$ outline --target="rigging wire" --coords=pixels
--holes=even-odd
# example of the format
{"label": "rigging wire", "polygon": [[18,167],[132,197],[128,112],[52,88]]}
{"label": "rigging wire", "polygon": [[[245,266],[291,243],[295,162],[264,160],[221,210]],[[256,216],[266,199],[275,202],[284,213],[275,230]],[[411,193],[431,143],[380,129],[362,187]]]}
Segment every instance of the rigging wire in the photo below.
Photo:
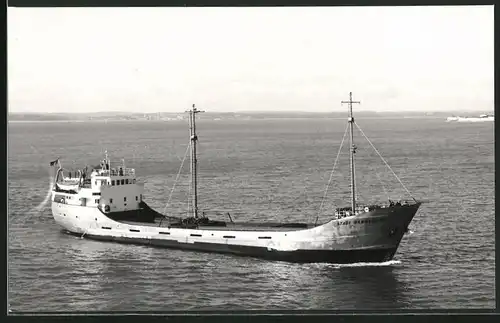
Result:
{"label": "rigging wire", "polygon": [[361,133],[372,147],[381,159],[393,174],[405,190],[410,196],[415,202],[416,200],[405,186],[398,176],[397,175],[375,147],[372,143],[364,133],[360,127],[355,121],[354,123]]}
{"label": "rigging wire", "polygon": [[389,200],[390,200],[390,196],[387,191],[384,184],[383,183],[378,173],[378,171],[375,171],[375,173],[381,185],[384,192],[384,193],[388,199]]}
{"label": "rigging wire", "polygon": [[318,213],[316,217],[315,224],[316,226],[321,211],[323,207],[324,202],[331,183],[336,165],[340,155],[343,144],[344,143],[348,128],[349,124],[347,124],[344,133],[339,149],[338,153],[331,171],[329,180],[325,190],[324,193],[320,206]]}
{"label": "rigging wire", "polygon": [[169,205],[175,188],[179,178],[185,161],[189,151],[190,145],[188,145],[183,159],[175,180],[171,190],[170,193],[167,203],[163,211],[163,215],[165,213],[167,208]]}
{"label": "rigging wire", "polygon": [[[378,179],[386,197],[390,200],[390,196],[387,191],[385,186],[381,178],[380,178],[378,170],[375,168],[374,172]],[[366,157],[369,158],[372,156],[373,151],[370,151],[369,155]],[[359,197],[361,195],[358,190]]]}

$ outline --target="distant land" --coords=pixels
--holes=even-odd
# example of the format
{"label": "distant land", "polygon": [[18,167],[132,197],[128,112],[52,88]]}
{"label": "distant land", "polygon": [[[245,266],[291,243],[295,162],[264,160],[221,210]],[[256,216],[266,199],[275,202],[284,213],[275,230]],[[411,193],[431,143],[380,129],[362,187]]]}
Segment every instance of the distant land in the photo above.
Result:
{"label": "distant land", "polygon": [[[141,113],[109,111],[105,112],[85,113],[9,113],[8,118],[9,122],[33,122],[38,121],[42,122],[59,121],[135,121],[175,121],[187,119],[187,114],[182,112],[176,113],[169,112]],[[208,112],[198,115],[201,120],[241,120],[264,119],[272,119],[309,118],[313,119],[322,118],[347,118],[346,111],[338,112],[306,112],[284,111],[272,111],[268,112],[262,111],[243,111],[239,112]],[[434,112],[424,111],[379,112],[369,111],[356,111],[355,117],[360,118],[445,118],[449,116],[477,116],[481,114],[493,114],[493,111],[438,111]]]}

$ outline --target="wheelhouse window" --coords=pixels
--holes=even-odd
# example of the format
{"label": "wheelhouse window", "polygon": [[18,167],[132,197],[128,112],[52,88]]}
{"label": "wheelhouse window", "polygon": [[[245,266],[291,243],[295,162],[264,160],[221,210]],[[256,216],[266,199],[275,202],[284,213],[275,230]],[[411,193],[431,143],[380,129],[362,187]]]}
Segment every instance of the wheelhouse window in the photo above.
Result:
{"label": "wheelhouse window", "polygon": [[125,184],[129,184],[129,180],[127,179],[125,179]]}
{"label": "wheelhouse window", "polygon": [[124,179],[121,180],[121,185],[124,185]]}
{"label": "wheelhouse window", "polygon": [[127,200],[126,196],[125,198],[124,196],[124,202],[128,201]]}
{"label": "wheelhouse window", "polygon": [[113,203],[113,199],[111,197],[109,201],[110,201],[110,205],[111,204]]}
{"label": "wheelhouse window", "polygon": [[118,185],[120,185],[120,180],[117,180],[116,183]]}
{"label": "wheelhouse window", "polygon": [[136,201],[138,201],[138,196],[136,196]]}
{"label": "wheelhouse window", "polygon": [[112,184],[110,185],[115,186],[115,181],[113,179],[111,182]]}

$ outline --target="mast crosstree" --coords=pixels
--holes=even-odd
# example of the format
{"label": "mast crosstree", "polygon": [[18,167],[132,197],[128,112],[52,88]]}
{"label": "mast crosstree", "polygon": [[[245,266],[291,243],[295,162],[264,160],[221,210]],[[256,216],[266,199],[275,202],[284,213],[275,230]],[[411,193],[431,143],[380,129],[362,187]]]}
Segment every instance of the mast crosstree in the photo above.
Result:
{"label": "mast crosstree", "polygon": [[347,103],[348,104],[349,114],[348,120],[350,131],[350,166],[351,184],[351,188],[352,202],[351,200],[352,210],[353,214],[355,214],[356,206],[356,201],[355,178],[355,164],[354,155],[356,148],[354,144],[353,129],[354,123],[354,119],[352,111],[352,103],[360,104],[362,102],[352,100],[352,92],[349,92],[349,101],[341,101],[342,104]]}
{"label": "mast crosstree", "polygon": [[205,112],[203,111],[197,110],[194,103],[191,110],[185,112],[189,112],[190,132],[191,159],[190,167],[191,173],[191,183],[193,196],[192,197],[192,202],[193,214],[194,218],[198,218],[197,189],[197,167],[196,148],[196,144],[198,139],[196,133],[196,126],[195,122],[196,118],[196,114]]}

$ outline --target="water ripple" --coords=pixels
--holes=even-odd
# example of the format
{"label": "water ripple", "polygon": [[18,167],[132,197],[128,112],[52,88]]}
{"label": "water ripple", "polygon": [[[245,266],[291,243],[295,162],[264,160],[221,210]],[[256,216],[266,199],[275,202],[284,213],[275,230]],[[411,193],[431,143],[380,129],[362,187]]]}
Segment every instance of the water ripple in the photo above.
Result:
{"label": "water ripple", "polygon": [[[185,149],[185,124],[175,123],[109,123],[106,128],[97,123],[65,124],[9,124],[8,265],[8,295],[11,311],[107,311],[217,309],[310,309],[493,308],[494,303],[494,182],[493,131],[491,125],[454,125],[435,120],[374,120],[360,125],[415,196],[430,200],[422,206],[410,227],[411,234],[405,236],[394,260],[383,264],[294,264],[239,257],[98,242],[67,235],[55,224],[47,207],[36,210],[46,196],[48,179],[46,163],[61,154],[64,165],[96,163],[105,147],[115,159],[125,158],[145,183],[146,197],[153,207],[163,211]],[[349,199],[349,180],[347,172],[337,172],[322,211],[318,211],[344,126],[340,120],[200,122],[200,205],[204,210],[229,209],[235,220],[302,221],[319,216],[320,221],[327,219],[333,208]],[[394,197],[405,194],[374,153],[360,141],[357,154],[360,197],[368,201],[387,198],[382,186]],[[184,213],[187,201],[186,173],[173,196],[169,212]],[[349,168],[348,156],[343,152],[337,169],[344,170]],[[65,138],[65,146],[54,140],[54,133]],[[101,140],[102,147],[92,144]]]}

